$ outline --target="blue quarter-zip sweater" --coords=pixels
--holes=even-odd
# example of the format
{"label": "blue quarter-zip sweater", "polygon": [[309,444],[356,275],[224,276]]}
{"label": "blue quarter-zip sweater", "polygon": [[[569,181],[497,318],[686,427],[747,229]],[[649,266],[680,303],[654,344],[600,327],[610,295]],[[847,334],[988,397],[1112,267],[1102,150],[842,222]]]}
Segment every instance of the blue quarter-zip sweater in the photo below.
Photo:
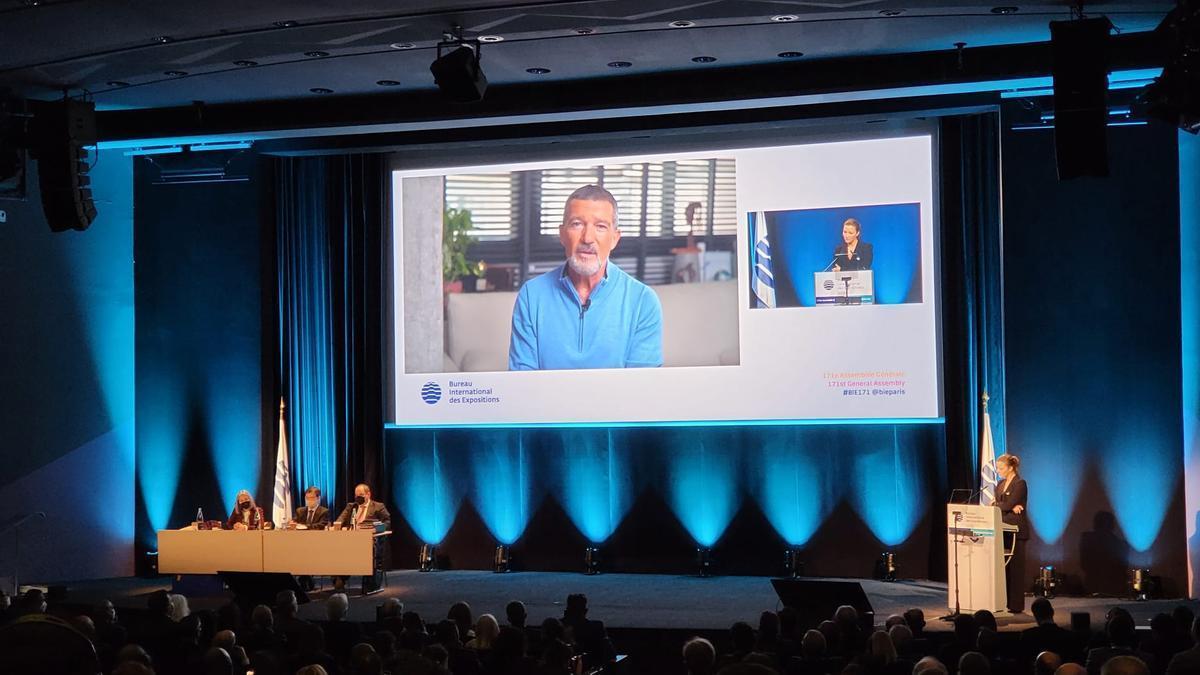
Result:
{"label": "blue quarter-zip sweater", "polygon": [[514,308],[509,356],[509,370],[657,367],[662,365],[662,313],[659,298],[648,286],[630,276],[609,260],[601,283],[592,290],[585,306],[566,273],[566,263],[525,283],[520,290]]}

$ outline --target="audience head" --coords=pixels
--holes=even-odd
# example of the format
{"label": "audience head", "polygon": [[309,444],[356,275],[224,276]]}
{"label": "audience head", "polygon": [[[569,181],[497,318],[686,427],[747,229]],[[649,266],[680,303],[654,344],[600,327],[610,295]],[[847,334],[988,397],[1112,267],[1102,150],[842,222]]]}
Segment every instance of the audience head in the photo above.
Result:
{"label": "audience head", "polygon": [[897,651],[888,633],[881,631],[875,631],[869,636],[867,646],[868,655],[873,662],[880,665],[889,665],[893,663],[897,660]]}
{"label": "audience head", "polygon": [[985,628],[998,633],[998,626],[994,615],[991,611],[984,609],[975,611],[974,616],[978,628]]}
{"label": "audience head", "polygon": [[827,645],[835,644],[838,637],[838,631],[837,624],[830,620],[822,621],[818,626],[818,630],[825,637]]}
{"label": "audience head", "polygon": [[349,608],[349,601],[348,596],[344,593],[334,593],[326,600],[326,612],[328,621],[342,621],[346,618]]}
{"label": "audience head", "polygon": [[893,644],[898,652],[903,652],[906,647],[911,641],[913,637],[911,629],[905,624],[899,624],[891,627],[888,632]]}
{"label": "audience head", "polygon": [[1053,675],[1063,664],[1063,659],[1057,653],[1048,651],[1043,651],[1035,657],[1034,668],[1034,675]]}
{"label": "audience head", "polygon": [[1106,661],[1101,668],[1101,675],[1150,675],[1149,669],[1146,663],[1139,658],[1134,656],[1123,655],[1113,657]]}
{"label": "audience head", "polygon": [[798,609],[788,606],[784,606],[778,613],[780,628],[780,634],[784,639],[793,640],[798,639],[797,630],[799,625],[800,615]]}
{"label": "audience head", "polygon": [[327,671],[321,666],[317,664],[310,664],[312,665],[305,666],[296,671],[295,675],[328,675]]}
{"label": "audience head", "polygon": [[499,633],[499,625],[495,617],[491,614],[484,613],[477,619],[475,627],[475,648],[483,650],[490,649]]}
{"label": "audience head", "polygon": [[1136,639],[1136,625],[1130,614],[1124,610],[1110,612],[1105,631],[1111,645],[1132,647]]}
{"label": "audience head", "polygon": [[1191,626],[1191,636],[1194,642],[1200,645],[1200,616],[1193,619]]}
{"label": "audience head", "polygon": [[381,656],[374,652],[354,656],[351,660],[351,673],[354,675],[382,675],[383,671],[383,662]]}
{"label": "audience head", "polygon": [[1044,597],[1038,597],[1033,602],[1031,606],[1031,612],[1037,624],[1046,624],[1053,623],[1054,609],[1050,601]]}
{"label": "audience head", "polygon": [[915,637],[920,636],[926,624],[924,617],[923,610],[916,608],[912,608],[904,612],[904,617],[907,624]]}
{"label": "audience head", "polygon": [[959,660],[958,669],[958,675],[989,675],[990,671],[990,663],[986,656],[979,652],[973,651],[969,651],[962,654]]}
{"label": "audience head", "polygon": [[112,671],[112,675],[155,675],[155,671],[144,664],[131,661],[118,664]]}
{"label": "audience head", "polygon": [[221,630],[214,635],[211,646],[220,648],[231,654],[233,649],[237,644],[236,634],[230,630]]}
{"label": "audience head", "polygon": [[980,628],[976,640],[976,649],[986,655],[994,655],[997,651],[999,647],[999,632],[987,628]]}
{"label": "audience head", "polygon": [[203,658],[203,672],[207,675],[233,675],[233,662],[228,652],[221,648],[217,647],[213,647],[206,651]]}
{"label": "audience head", "polygon": [[771,611],[765,611],[760,614],[758,631],[760,640],[767,640],[771,641],[775,640],[779,637],[780,629],[779,615]]}
{"label": "audience head", "polygon": [[1150,624],[1151,631],[1156,638],[1163,639],[1173,638],[1176,633],[1176,628],[1174,620],[1170,614],[1164,613],[1159,613],[1152,618]]}
{"label": "audience head", "polygon": [[281,590],[276,594],[275,603],[275,610],[280,616],[287,617],[294,617],[298,611],[298,600],[293,590]]}
{"label": "audience head", "polygon": [[913,671],[913,675],[948,675],[948,672],[944,664],[936,658],[931,656],[926,656],[918,661],[914,666]]}
{"label": "audience head", "polygon": [[164,590],[158,590],[151,593],[147,599],[147,609],[152,616],[166,618],[170,616],[171,610],[171,601],[168,593]]}
{"label": "audience head", "polygon": [[351,660],[357,659],[371,654],[375,654],[376,652],[372,644],[364,642],[359,642],[351,648],[350,656]]}
{"label": "audience head", "polygon": [[1054,675],[1086,675],[1087,671],[1082,665],[1073,662],[1065,663],[1056,670]]}
{"label": "audience head", "polygon": [[453,604],[450,608],[447,615],[447,619],[452,621],[457,625],[459,637],[464,639],[470,634],[474,622],[471,609],[468,603],[461,601]]}
{"label": "audience head", "polygon": [[270,630],[273,628],[274,618],[271,609],[265,605],[260,604],[254,607],[251,613],[251,624],[253,628],[261,630]]}
{"label": "audience head", "polygon": [[94,623],[90,617],[86,615],[77,615],[70,620],[70,625],[79,632],[85,636],[95,644],[97,635]]}
{"label": "audience head", "polygon": [[20,603],[20,609],[22,614],[41,614],[46,612],[47,608],[47,602],[45,594],[39,589],[35,588],[31,588],[22,595]]}
{"label": "audience head", "polygon": [[1181,633],[1188,631],[1192,627],[1195,616],[1191,609],[1185,605],[1177,605],[1172,611],[1172,616],[1175,622],[1177,630]]}
{"label": "audience head", "polygon": [[371,638],[371,644],[377,654],[384,658],[389,658],[395,654],[396,648],[396,637],[391,631],[385,630],[381,630],[374,633]]}
{"label": "audience head", "polygon": [[436,642],[446,646],[448,648],[461,646],[461,637],[459,631],[458,624],[452,620],[448,619],[440,622],[437,625],[434,638]]}
{"label": "audience head", "polygon": [[837,608],[833,616],[833,620],[841,629],[849,626],[857,626],[859,617],[855,608],[850,605],[842,605]]}
{"label": "audience head", "polygon": [[[523,629],[512,626],[503,626],[493,646],[492,657],[497,663],[507,667],[516,667],[524,657],[526,652],[526,634]],[[543,639],[551,639],[544,635],[543,635]]]}
{"label": "audience head", "polygon": [[180,594],[171,594],[168,596],[170,603],[170,616],[171,620],[178,623],[191,614],[188,602],[186,597]]}
{"label": "audience head", "polygon": [[426,634],[425,624],[417,612],[407,611],[402,614],[401,622],[405,633],[422,636]]}
{"label": "audience head", "polygon": [[151,658],[144,648],[136,644],[127,644],[118,651],[116,659],[116,663],[131,662],[136,662],[148,666],[152,666]]}
{"label": "audience head", "polygon": [[801,641],[801,652],[804,657],[810,659],[814,659],[823,657],[827,648],[827,642],[826,637],[820,630],[810,629],[804,635]]}
{"label": "audience head", "polygon": [[380,606],[378,615],[382,618],[399,618],[403,612],[403,605],[398,598],[387,598]]}
{"label": "audience head", "polygon": [[547,641],[557,639],[561,640],[565,638],[565,627],[561,620],[552,617],[548,617],[542,623],[541,628],[542,638]]}
{"label": "audience head", "polygon": [[715,649],[711,642],[703,638],[693,637],[684,644],[682,652],[683,659],[689,675],[708,675],[714,668],[716,657]]}
{"label": "audience head", "polygon": [[754,650],[756,639],[755,632],[752,626],[745,622],[737,622],[732,625],[730,632],[734,652],[744,655]]}
{"label": "audience head", "polygon": [[978,627],[973,615],[961,614],[954,619],[954,628],[955,640],[961,645],[967,648],[971,648],[975,645],[978,632]]}
{"label": "audience head", "polygon": [[564,618],[574,619],[586,617],[588,610],[588,600],[585,594],[579,593],[568,595],[567,602],[564,614]]}
{"label": "audience head", "polygon": [[319,625],[313,624],[304,624],[300,631],[300,638],[299,653],[311,655],[321,653],[325,651],[325,637],[323,629]]}
{"label": "audience head", "polygon": [[506,616],[508,624],[520,628],[524,628],[527,620],[527,614],[525,606],[521,601],[513,600],[506,605]]}
{"label": "audience head", "polygon": [[885,629],[889,630],[896,625],[907,625],[905,618],[901,615],[897,614],[893,614],[888,616],[885,622]]}
{"label": "audience head", "polygon": [[92,618],[95,625],[100,626],[110,626],[115,624],[117,619],[117,614],[116,609],[112,602],[106,599],[96,604],[93,609],[92,614]]}
{"label": "audience head", "polygon": [[448,651],[442,644],[431,644],[423,650],[422,655],[441,669],[446,669],[449,655]]}

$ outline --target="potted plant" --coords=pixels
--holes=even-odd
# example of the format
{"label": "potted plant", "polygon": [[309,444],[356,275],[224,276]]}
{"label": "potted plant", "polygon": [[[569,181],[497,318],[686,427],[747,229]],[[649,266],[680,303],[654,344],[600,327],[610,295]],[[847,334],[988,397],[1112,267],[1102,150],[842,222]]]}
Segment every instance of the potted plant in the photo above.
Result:
{"label": "potted plant", "polygon": [[479,264],[468,261],[467,250],[476,239],[468,233],[473,227],[471,212],[467,209],[448,208],[444,210],[442,247],[443,251],[443,270],[444,288],[447,293],[463,291],[463,278],[477,274]]}

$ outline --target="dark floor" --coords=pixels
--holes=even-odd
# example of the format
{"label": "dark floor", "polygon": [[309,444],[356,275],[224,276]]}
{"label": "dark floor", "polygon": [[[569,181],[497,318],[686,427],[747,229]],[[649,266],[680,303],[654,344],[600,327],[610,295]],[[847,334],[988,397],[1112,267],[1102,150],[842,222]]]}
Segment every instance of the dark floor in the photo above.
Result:
{"label": "dark floor", "polygon": [[[602,620],[611,627],[709,630],[727,628],[735,621],[744,620],[756,623],[760,612],[781,607],[768,577],[708,577],[638,574],[605,574],[590,576],[573,573],[525,572],[502,574],[480,571],[453,571],[422,573],[411,570],[389,571],[387,589],[368,598],[360,597],[356,578],[350,583],[351,620],[373,621],[376,607],[385,597],[399,597],[406,609],[416,611],[427,620],[442,619],[451,604],[462,599],[469,602],[475,614],[492,613],[503,622],[504,607],[512,598],[525,602],[531,623],[560,616],[568,593],[585,593],[589,597],[590,617]],[[886,616],[914,607],[923,609],[931,628],[937,629],[936,617],[946,614],[946,583],[925,581],[884,582],[860,580],[881,624]],[[120,608],[144,608],[146,594],[160,588],[171,589],[172,577],[154,579],[126,578],[72,583],[67,586],[70,602],[90,602],[108,597]],[[1115,604],[1131,610],[1140,625],[1145,625],[1153,615],[1185,602],[1200,610],[1200,603],[1176,599],[1139,602],[1120,598],[1060,597],[1053,599],[1058,623],[1068,625],[1071,612],[1090,612],[1095,629],[1103,626],[1105,612]],[[321,599],[329,595],[329,579],[318,579],[326,588],[312,594],[313,602],[300,608],[302,618],[322,617]],[[229,599],[224,594],[190,598],[192,609],[215,608]],[[999,617],[1001,630],[1019,630],[1032,625],[1032,616]]]}

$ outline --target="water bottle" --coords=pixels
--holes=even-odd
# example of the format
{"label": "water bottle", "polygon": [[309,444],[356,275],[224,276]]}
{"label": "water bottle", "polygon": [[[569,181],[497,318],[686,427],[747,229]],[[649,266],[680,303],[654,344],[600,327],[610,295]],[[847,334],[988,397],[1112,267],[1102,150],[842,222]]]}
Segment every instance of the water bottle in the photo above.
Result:
{"label": "water bottle", "polygon": [[197,528],[202,527],[205,521],[203,511],[201,506],[197,511],[196,518]]}

